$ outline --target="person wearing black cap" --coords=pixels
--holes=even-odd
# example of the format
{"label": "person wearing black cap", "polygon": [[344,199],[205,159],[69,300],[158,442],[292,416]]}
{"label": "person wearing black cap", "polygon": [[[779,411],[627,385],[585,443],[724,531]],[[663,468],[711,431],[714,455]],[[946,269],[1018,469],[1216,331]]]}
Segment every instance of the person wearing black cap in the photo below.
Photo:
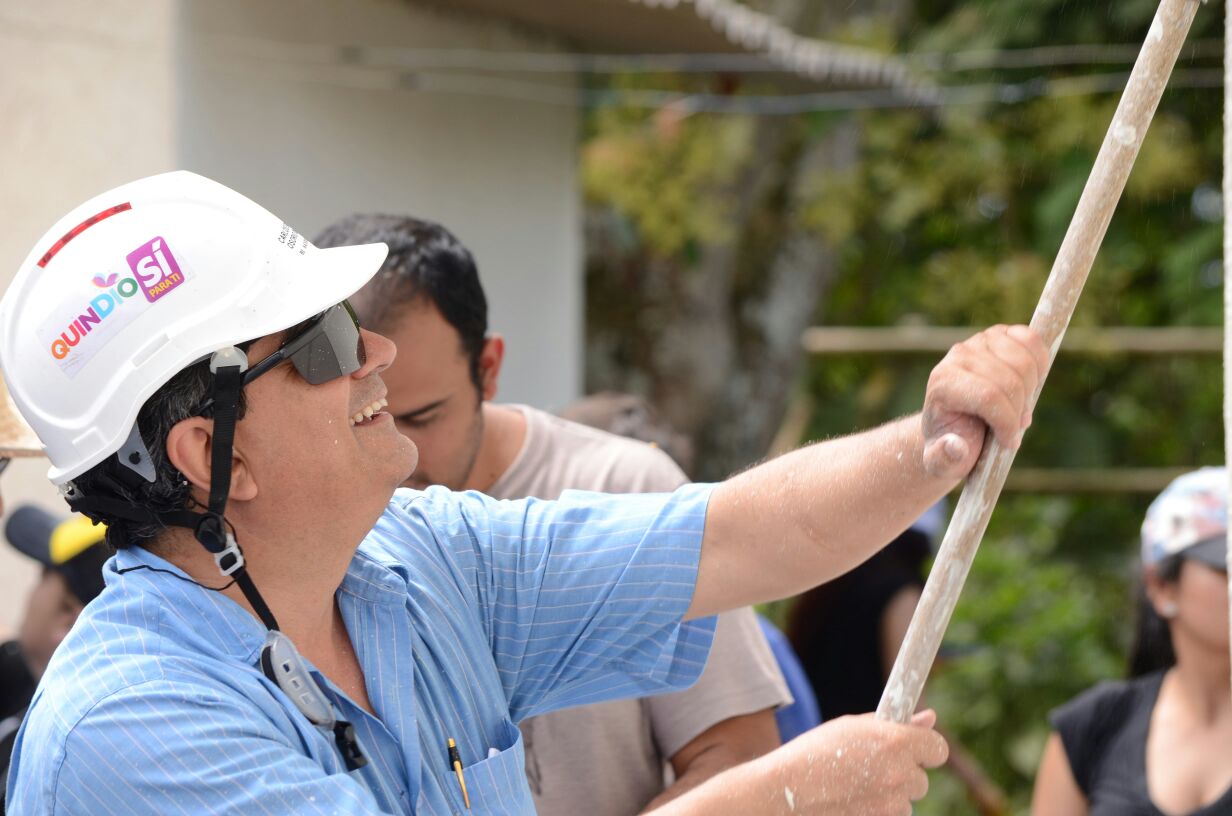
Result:
{"label": "person wearing black cap", "polygon": [[17,638],[0,644],[0,809],[2,813],[4,784],[15,737],[38,681],[55,649],[71,627],[86,604],[102,591],[104,584],[101,568],[110,553],[103,541],[106,528],[93,524],[83,516],[60,518],[34,506],[22,506],[12,514],[5,527],[5,535],[14,548],[43,565],[43,574],[30,595]]}

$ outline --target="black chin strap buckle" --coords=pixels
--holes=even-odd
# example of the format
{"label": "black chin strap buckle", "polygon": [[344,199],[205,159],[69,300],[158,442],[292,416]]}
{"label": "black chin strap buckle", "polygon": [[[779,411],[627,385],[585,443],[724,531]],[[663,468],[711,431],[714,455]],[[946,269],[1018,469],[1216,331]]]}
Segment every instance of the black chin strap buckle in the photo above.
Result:
{"label": "black chin strap buckle", "polygon": [[224,519],[220,514],[208,512],[201,515],[194,530],[195,537],[208,551],[217,555],[223,553],[234,540],[226,528]]}
{"label": "black chin strap buckle", "polygon": [[349,722],[342,720],[338,720],[334,723],[333,730],[336,743],[348,771],[354,771],[367,765],[370,761],[360,748],[355,733],[354,726]]}
{"label": "black chin strap buckle", "polygon": [[226,578],[245,568],[245,559],[234,536],[226,526],[224,519],[216,513],[206,513],[201,515],[194,530],[195,537],[213,556],[220,573]]}

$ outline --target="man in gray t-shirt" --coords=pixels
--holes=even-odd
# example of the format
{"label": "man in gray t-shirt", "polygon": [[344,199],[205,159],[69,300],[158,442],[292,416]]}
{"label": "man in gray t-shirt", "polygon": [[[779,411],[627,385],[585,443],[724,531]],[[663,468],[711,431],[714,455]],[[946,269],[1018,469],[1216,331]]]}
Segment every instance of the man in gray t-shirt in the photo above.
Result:
{"label": "man in gray t-shirt", "polygon": [[[629,493],[670,491],[687,481],[667,455],[650,445],[581,426],[526,407],[493,404],[503,352],[503,339],[487,335],[486,302],[470,254],[446,230],[434,224],[389,216],[351,217],[327,229],[316,243],[325,247],[380,240],[390,245],[390,255],[378,276],[352,300],[365,324],[391,337],[399,347],[398,359],[382,374],[388,389],[389,413],[420,450],[420,461],[409,487],[443,484],[453,489],[476,489],[499,498],[555,498],[567,488]],[[773,710],[792,700],[750,610],[721,614],[707,668],[694,688],[676,694],[596,705],[534,717],[522,723],[529,781],[539,813],[547,815],[625,816],[660,805],[728,768],[774,749],[779,743]]]}

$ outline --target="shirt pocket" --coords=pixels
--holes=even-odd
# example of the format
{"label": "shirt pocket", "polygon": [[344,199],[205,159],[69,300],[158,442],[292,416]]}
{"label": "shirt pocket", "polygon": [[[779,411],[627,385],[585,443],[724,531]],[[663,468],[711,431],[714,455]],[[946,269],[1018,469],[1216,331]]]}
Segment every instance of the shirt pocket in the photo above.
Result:
{"label": "shirt pocket", "polygon": [[503,724],[503,738],[498,745],[490,746],[499,752],[462,769],[471,805],[470,810],[465,810],[460,790],[454,788],[453,795],[458,812],[470,816],[534,816],[535,811],[525,773],[524,749],[520,730],[507,720]]}

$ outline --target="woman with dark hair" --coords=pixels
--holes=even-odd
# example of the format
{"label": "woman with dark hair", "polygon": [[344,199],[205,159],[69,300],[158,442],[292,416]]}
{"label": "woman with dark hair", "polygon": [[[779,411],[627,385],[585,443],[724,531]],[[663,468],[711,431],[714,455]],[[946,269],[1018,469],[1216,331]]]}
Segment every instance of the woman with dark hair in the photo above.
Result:
{"label": "woman with dark hair", "polygon": [[1224,468],[1206,468],[1178,478],[1150,505],[1142,529],[1142,568],[1138,623],[1128,680],[1100,684],[1051,714],[1053,729],[1037,774],[1032,813],[1036,816],[1210,816],[1232,813],[1232,688],[1230,683],[1228,597],[1226,562],[1228,476]]}

